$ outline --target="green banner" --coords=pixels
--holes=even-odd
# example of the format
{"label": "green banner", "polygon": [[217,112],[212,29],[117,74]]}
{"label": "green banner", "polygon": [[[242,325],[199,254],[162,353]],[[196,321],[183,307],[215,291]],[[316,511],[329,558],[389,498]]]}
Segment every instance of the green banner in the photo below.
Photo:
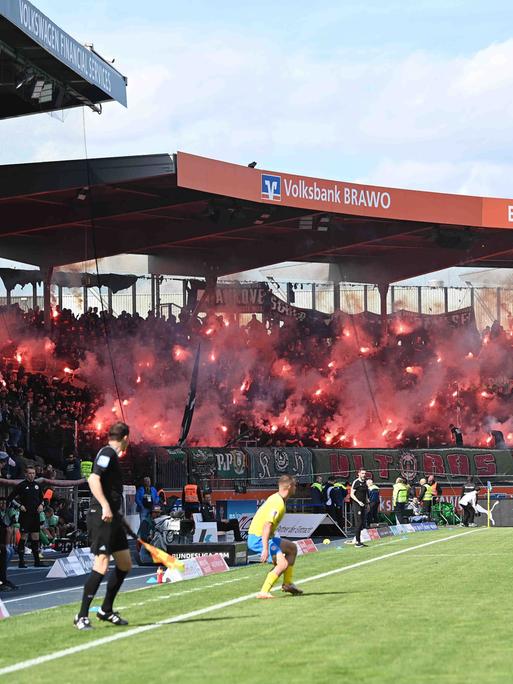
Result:
{"label": "green banner", "polygon": [[314,474],[333,475],[349,480],[354,479],[359,468],[364,467],[373,477],[376,482],[392,482],[399,476],[410,482],[431,474],[436,475],[440,481],[453,482],[456,477],[461,481],[465,477],[470,475],[481,480],[507,478],[513,477],[513,458],[511,450],[453,449],[398,450],[376,449],[345,450],[339,449],[313,449]]}

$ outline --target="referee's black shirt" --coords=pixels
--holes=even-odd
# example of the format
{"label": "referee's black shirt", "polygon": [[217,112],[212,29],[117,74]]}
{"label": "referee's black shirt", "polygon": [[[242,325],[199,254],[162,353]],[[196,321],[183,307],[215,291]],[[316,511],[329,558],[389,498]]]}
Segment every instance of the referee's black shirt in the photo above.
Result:
{"label": "referee's black shirt", "polygon": [[[106,446],[99,450],[93,464],[92,472],[100,477],[101,484],[104,495],[108,502],[113,513],[119,511],[122,501],[123,485],[122,474],[118,454],[112,447]],[[91,500],[91,508],[94,503],[99,504],[92,496]]]}
{"label": "referee's black shirt", "polygon": [[25,479],[17,485],[8,497],[8,503],[15,499],[30,513],[35,513],[37,509],[43,502],[43,493],[41,485],[34,481],[30,482]]}
{"label": "referee's black shirt", "polygon": [[[365,480],[362,482],[358,477],[352,484],[352,490],[354,495],[361,503],[366,504],[368,501],[368,491],[369,493],[368,487]],[[356,504],[353,499],[353,503]]]}

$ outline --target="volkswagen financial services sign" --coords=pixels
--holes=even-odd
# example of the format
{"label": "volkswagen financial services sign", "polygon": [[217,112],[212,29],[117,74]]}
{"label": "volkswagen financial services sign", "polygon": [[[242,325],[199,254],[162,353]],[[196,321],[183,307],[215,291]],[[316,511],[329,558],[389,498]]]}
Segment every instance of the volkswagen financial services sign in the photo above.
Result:
{"label": "volkswagen financial services sign", "polygon": [[105,93],[107,99],[115,100],[122,104],[127,106],[126,82],[125,77],[94,52],[82,45],[60,28],[27,0],[0,0],[0,16],[6,19],[42,48],[85,80]]}

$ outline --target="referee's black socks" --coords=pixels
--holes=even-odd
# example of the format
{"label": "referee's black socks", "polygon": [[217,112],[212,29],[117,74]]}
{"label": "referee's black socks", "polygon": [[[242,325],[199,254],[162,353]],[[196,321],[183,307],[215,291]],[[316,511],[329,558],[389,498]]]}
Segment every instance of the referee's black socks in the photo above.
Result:
{"label": "referee's black socks", "polygon": [[88,617],[89,608],[91,603],[94,598],[103,579],[104,575],[94,570],[90,574],[84,586],[84,588],[81,606],[78,617]]}
{"label": "referee's black socks", "polygon": [[108,578],[106,593],[101,609],[106,613],[111,613],[113,610],[113,603],[118,592],[125,578],[128,573],[115,566],[111,571]]}

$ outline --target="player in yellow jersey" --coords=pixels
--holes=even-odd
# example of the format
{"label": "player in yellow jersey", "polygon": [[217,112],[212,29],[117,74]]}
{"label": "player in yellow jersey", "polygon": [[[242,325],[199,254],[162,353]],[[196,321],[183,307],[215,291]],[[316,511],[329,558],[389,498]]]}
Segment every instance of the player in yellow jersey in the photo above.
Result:
{"label": "player in yellow jersey", "polygon": [[292,476],[284,475],[278,480],[278,492],[270,496],[258,509],[251,523],[248,533],[248,548],[256,553],[260,553],[260,561],[264,563],[269,561],[273,563],[274,567],[268,574],[259,593],[256,598],[264,599],[273,598],[270,590],[283,573],[283,580],[282,591],[296,595],[304,593],[293,584],[293,570],[298,548],[294,543],[274,536],[276,530],[286,511],[285,503],[289,497],[294,495],[296,488],[296,481]]}

